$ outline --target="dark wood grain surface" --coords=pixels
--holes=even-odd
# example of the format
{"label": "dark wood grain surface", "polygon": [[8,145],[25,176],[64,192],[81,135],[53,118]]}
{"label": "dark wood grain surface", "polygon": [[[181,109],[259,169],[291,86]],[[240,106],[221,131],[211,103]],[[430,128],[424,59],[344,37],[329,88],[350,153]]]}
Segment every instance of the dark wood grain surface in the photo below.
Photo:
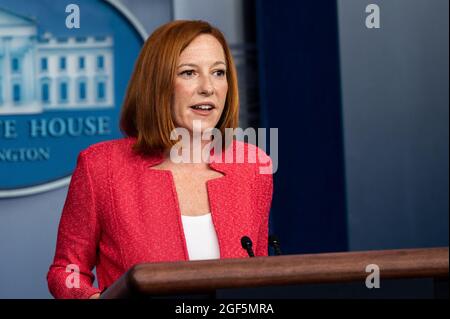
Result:
{"label": "dark wood grain surface", "polygon": [[373,263],[379,267],[381,279],[434,277],[439,278],[448,277],[449,269],[449,252],[448,247],[435,248],[409,249],[310,254],[262,257],[238,259],[229,259],[181,262],[139,264],[133,267],[103,293],[102,298],[112,298],[125,297],[131,294],[156,295],[209,292],[222,288],[230,288],[317,283],[332,283],[356,281],[364,281],[369,274],[365,267]]}

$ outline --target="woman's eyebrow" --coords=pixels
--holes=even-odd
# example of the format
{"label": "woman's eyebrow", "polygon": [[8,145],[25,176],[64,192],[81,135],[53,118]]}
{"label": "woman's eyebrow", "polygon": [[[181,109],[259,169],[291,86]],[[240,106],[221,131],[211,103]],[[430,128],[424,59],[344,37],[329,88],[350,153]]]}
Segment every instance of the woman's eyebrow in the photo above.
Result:
{"label": "woman's eyebrow", "polygon": [[[186,67],[184,66],[194,67],[198,67],[198,65],[191,63],[182,63],[184,64],[180,64],[177,68]],[[217,61],[211,66],[217,66],[215,65],[224,64],[222,65],[226,66],[226,63],[222,61]]]}
{"label": "woman's eyebrow", "polygon": [[226,66],[226,63],[222,61],[217,61],[211,66],[217,66],[215,65],[224,64],[222,65]]}

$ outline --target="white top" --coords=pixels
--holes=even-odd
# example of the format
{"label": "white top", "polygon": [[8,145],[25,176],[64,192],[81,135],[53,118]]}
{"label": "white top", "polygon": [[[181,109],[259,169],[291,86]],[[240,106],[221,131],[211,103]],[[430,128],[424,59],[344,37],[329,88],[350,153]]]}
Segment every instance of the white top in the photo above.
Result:
{"label": "white top", "polygon": [[182,215],[182,222],[189,256],[189,260],[220,259],[220,254],[217,236],[212,220],[211,213],[198,216],[188,216]]}

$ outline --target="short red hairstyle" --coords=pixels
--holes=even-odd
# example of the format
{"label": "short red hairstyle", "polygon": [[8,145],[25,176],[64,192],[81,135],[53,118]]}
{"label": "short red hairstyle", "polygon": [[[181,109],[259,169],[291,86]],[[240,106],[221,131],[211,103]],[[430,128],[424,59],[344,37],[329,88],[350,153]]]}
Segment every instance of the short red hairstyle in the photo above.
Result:
{"label": "short red hairstyle", "polygon": [[228,87],[224,110],[216,126],[225,137],[225,128],[236,128],[238,124],[239,100],[237,74],[231,53],[224,36],[221,31],[204,21],[177,20],[163,25],[154,31],[152,35],[146,40],[137,60],[127,91],[121,112],[120,127],[125,136],[136,137],[137,141],[133,147],[134,151],[141,154],[150,154],[168,149],[178,141],[170,140],[170,133],[175,127],[171,113],[171,105],[174,89],[174,81],[178,59],[182,51],[198,36],[202,34],[209,34],[215,37],[221,44],[223,48],[227,65],[226,72]]}

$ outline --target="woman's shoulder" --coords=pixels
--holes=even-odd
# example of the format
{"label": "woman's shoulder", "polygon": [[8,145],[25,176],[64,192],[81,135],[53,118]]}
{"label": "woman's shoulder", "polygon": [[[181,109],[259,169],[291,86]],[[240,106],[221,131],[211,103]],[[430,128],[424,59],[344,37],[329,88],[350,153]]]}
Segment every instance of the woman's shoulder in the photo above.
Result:
{"label": "woman's shoulder", "polygon": [[133,137],[125,137],[123,138],[103,141],[91,145],[80,152],[79,156],[88,161],[93,168],[96,166],[108,167],[118,170],[142,165],[145,161],[149,161],[150,157],[145,159],[134,152],[132,148],[137,139]]}
{"label": "woman's shoulder", "polygon": [[234,140],[233,143],[233,148],[234,152],[238,153],[243,151],[243,154],[247,155],[250,160],[251,160],[253,155],[256,155],[256,159],[258,162],[261,161],[265,162],[270,159],[270,156],[266,153],[264,149],[259,146],[253,144],[238,140]]}
{"label": "woman's shoulder", "polygon": [[221,157],[225,164],[236,169],[243,169],[251,171],[259,171],[265,167],[271,167],[272,163],[270,156],[260,147],[256,145],[242,141],[238,140],[233,140],[233,143],[226,149],[225,154],[226,155]]}
{"label": "woman's shoulder", "polygon": [[95,158],[103,159],[112,155],[122,154],[123,155],[128,155],[132,153],[132,146],[135,142],[135,138],[129,137],[125,137],[123,138],[103,141],[92,144],[87,147],[80,152],[84,155],[92,159],[97,159]]}
{"label": "woman's shoulder", "polygon": [[270,156],[266,153],[264,149],[256,145],[242,141],[238,140],[234,140],[233,143],[233,147],[235,152],[240,152],[238,151],[243,150],[245,154],[249,156],[249,159],[252,159],[251,155],[256,155],[256,159],[259,163],[259,161],[265,162],[269,160]]}

